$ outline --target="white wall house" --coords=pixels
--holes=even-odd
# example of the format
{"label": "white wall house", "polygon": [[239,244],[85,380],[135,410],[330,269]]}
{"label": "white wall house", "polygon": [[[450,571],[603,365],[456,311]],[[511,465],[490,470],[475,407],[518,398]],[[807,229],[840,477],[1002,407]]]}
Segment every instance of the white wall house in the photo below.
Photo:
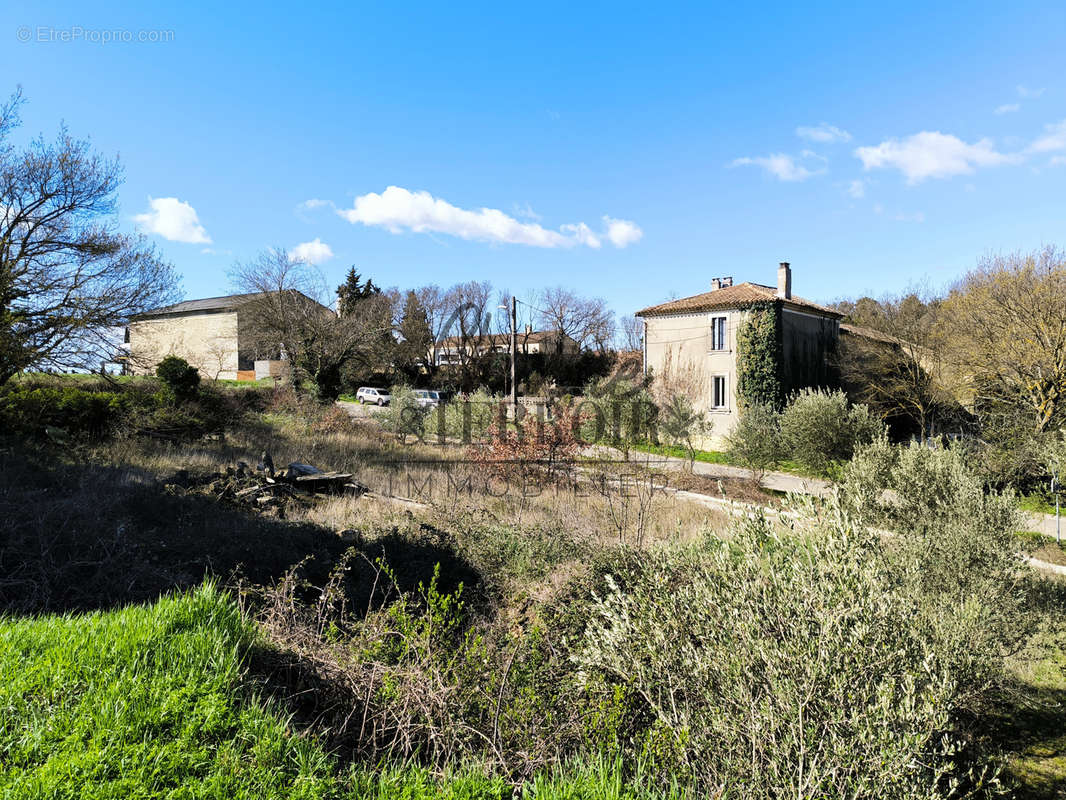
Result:
{"label": "white wall house", "polygon": [[737,393],[737,332],[753,307],[770,304],[781,314],[782,383],[789,390],[820,384],[830,369],[829,358],[838,338],[841,313],[793,295],[791,290],[792,274],[790,264],[783,262],[779,265],[777,286],[771,286],[747,282],[734,285],[731,277],[713,279],[710,291],[648,307],[635,314],[644,321],[644,372],[684,387],[695,408],[704,413],[711,424],[711,432],[703,444],[709,447],[720,446],[739,416]]}

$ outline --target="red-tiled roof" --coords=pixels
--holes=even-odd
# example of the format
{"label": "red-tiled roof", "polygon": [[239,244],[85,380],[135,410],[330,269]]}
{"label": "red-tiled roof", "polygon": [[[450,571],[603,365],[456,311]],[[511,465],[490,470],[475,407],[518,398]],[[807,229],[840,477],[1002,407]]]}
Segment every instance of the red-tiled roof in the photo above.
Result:
{"label": "red-tiled roof", "polygon": [[829,308],[799,297],[794,296],[787,300],[777,297],[777,288],[753,283],[743,283],[652,306],[637,312],[635,316],[653,316],[682,313],[687,313],[747,307],[759,302],[778,301],[785,307],[803,311],[812,312],[835,318],[842,318],[842,314]]}

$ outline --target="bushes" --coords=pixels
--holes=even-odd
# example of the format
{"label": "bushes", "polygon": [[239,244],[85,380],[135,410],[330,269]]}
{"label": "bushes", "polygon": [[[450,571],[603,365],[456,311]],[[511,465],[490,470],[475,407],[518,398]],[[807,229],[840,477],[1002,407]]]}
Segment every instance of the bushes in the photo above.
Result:
{"label": "bushes", "polygon": [[421,407],[416,401],[413,389],[407,385],[393,385],[389,391],[391,399],[387,408],[379,417],[384,428],[401,436],[405,440],[408,435],[423,437],[425,426],[424,419],[428,410]]}
{"label": "bushes", "polygon": [[753,478],[760,479],[763,473],[784,458],[791,458],[807,469],[818,474],[826,474],[834,463],[849,460],[857,446],[873,441],[884,434],[885,425],[870,413],[865,405],[849,405],[843,393],[806,389],[794,395],[783,412],[778,413],[768,404],[751,404],[744,408],[738,421],[726,440],[727,452],[731,459],[751,470]]}
{"label": "bushes", "polygon": [[502,413],[500,406],[503,401],[501,397],[494,395],[483,389],[478,390],[466,396],[456,396],[431,413],[432,424],[435,428],[439,424],[438,414],[443,413],[445,431],[448,436],[465,439],[463,441],[482,439],[488,432],[490,427]]}
{"label": "bushes", "polygon": [[[794,796],[911,798],[937,796],[948,778],[966,777],[955,744],[965,736],[956,716],[966,699],[962,687],[972,685],[970,668],[958,655],[950,614],[927,605],[884,556],[878,538],[853,531],[840,515],[804,536],[774,532],[764,520],[749,521],[729,545],[715,539],[677,549],[655,551],[628,562],[607,579],[607,589],[592,600],[582,642],[573,654],[590,705],[616,709],[608,716],[628,721],[618,736],[634,757],[651,757],[664,776],[683,774],[709,796],[724,792],[748,798]],[[991,612],[981,597],[970,597],[975,615]],[[920,609],[928,624],[914,624]]]}
{"label": "bushes", "polygon": [[512,430],[498,420],[489,428],[489,442],[472,447],[472,461],[502,478],[540,477],[555,478],[560,468],[568,469],[581,445],[577,434],[579,427],[577,415],[580,411],[578,406],[561,404],[551,422],[530,418],[522,422],[518,430]]}
{"label": "bushes", "polygon": [[1004,655],[1011,652],[1027,634],[1027,623],[1021,612],[1023,567],[1013,533],[1021,528],[1012,493],[985,492],[982,480],[968,468],[962,451],[931,449],[915,444],[905,447],[892,446],[883,438],[861,449],[845,468],[841,488],[842,503],[857,520],[895,533],[887,554],[900,584],[922,602],[913,624],[928,636],[951,640],[950,655],[964,664],[956,671],[966,676],[962,689],[976,695],[994,680]]}
{"label": "bushes", "polygon": [[727,438],[727,453],[730,459],[741,464],[750,470],[754,481],[761,481],[763,474],[780,460],[782,453],[780,426],[780,416],[771,406],[763,404],[748,405],[743,411],[739,420]]}
{"label": "bushes", "polygon": [[127,408],[126,398],[117,391],[93,391],[71,385],[39,386],[10,383],[0,390],[0,428],[6,431],[26,435],[38,434],[51,427],[63,430],[67,433],[101,437],[112,430]]}
{"label": "bushes", "polygon": [[186,372],[179,366],[165,371],[173,385],[160,385],[164,379],[141,378],[110,382],[77,378],[33,378],[23,381],[10,381],[0,389],[0,430],[24,436],[39,436],[53,429],[78,437],[98,439],[113,435],[146,434],[180,438],[197,437],[209,432],[223,431],[249,412],[261,411],[266,408],[271,390],[225,388],[213,383],[199,387],[197,371]]}
{"label": "bushes", "polygon": [[872,441],[886,430],[883,422],[871,415],[866,405],[849,406],[845,395],[842,391],[828,392],[805,388],[793,396],[781,417],[780,423],[783,445],[791,457],[810,470],[821,474],[825,474],[833,461],[843,462],[851,458],[856,446]]}
{"label": "bushes", "polygon": [[174,399],[178,401],[186,401],[194,398],[199,388],[201,379],[198,370],[190,365],[186,360],[169,354],[157,365],[156,374]]}

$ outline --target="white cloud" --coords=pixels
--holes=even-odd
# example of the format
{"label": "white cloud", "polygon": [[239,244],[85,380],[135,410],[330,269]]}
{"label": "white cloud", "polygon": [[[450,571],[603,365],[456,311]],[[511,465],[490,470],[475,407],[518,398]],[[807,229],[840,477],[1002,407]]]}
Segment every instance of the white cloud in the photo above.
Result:
{"label": "white cloud", "polygon": [[1049,162],[1049,166],[1066,166],[1066,156],[1059,155],[1051,158]]}
{"label": "white cloud", "polygon": [[1061,150],[1066,150],[1066,120],[1056,123],[1046,124],[1044,135],[1035,140],[1028,148],[1030,152],[1041,153],[1051,152]]}
{"label": "white cloud", "polygon": [[998,106],[993,112],[997,115],[1002,115],[1019,111],[1021,107],[1021,103],[1009,103]]}
{"label": "white cloud", "polygon": [[317,198],[311,198],[298,204],[297,208],[307,210],[311,210],[328,205],[328,201]]}
{"label": "white cloud", "polygon": [[928,178],[945,178],[960,174],[972,174],[976,167],[1018,162],[1020,157],[997,152],[990,139],[982,139],[970,145],[954,136],[936,132],[924,131],[901,140],[889,139],[876,146],[860,147],[853,152],[863,163],[865,169],[897,168],[906,176],[908,184],[916,184]]}
{"label": "white cloud", "polygon": [[603,220],[606,227],[605,237],[617,248],[623,248],[640,240],[644,234],[641,228],[631,221],[611,218],[604,215]]}
{"label": "white cloud", "polygon": [[135,216],[134,220],[137,226],[142,232],[158,235],[168,240],[189,243],[210,244],[212,241],[199,221],[197,213],[191,205],[174,197],[160,198],[149,198],[150,211]]}
{"label": "white cloud", "polygon": [[917,213],[909,214],[902,213],[896,214],[893,218],[895,221],[906,222],[923,223],[925,220],[925,215],[921,212],[915,212]]}
{"label": "white cloud", "polygon": [[797,127],[795,131],[796,135],[802,138],[812,141],[822,143],[843,142],[850,141],[852,137],[850,133],[835,126],[822,122],[817,127],[803,126]]}
{"label": "white cloud", "polygon": [[857,199],[865,197],[865,182],[859,178],[849,183],[847,191],[850,196]]}
{"label": "white cloud", "polygon": [[1017,90],[1020,97],[1025,98],[1038,98],[1045,92],[1045,88],[1040,88],[1036,89],[1028,88],[1022,85],[1018,85]]}
{"label": "white cloud", "polygon": [[316,237],[314,240],[299,244],[288,251],[288,257],[290,261],[298,261],[313,265],[318,265],[332,258],[334,254],[330,246]]}
{"label": "white cloud", "polygon": [[356,197],[352,209],[337,209],[338,214],[351,223],[383,228],[395,234],[408,231],[420,233],[429,232],[441,233],[465,239],[551,248],[582,246],[600,248],[604,236],[616,247],[624,247],[640,238],[633,233],[641,231],[634,223],[617,220],[633,227],[612,236],[610,222],[605,233],[597,234],[583,222],[562,225],[556,232],[533,222],[522,222],[498,209],[484,208],[473,210],[460,208],[425,191],[410,191],[401,187],[389,186],[381,193],[370,193]]}
{"label": "white cloud", "polygon": [[520,206],[516,202],[513,206],[513,210],[515,215],[520,218],[527,219],[539,222],[542,218],[528,203]]}
{"label": "white cloud", "polygon": [[804,151],[803,158],[820,160],[822,166],[818,167],[804,165],[791,155],[779,153],[761,157],[740,157],[729,163],[729,167],[749,165],[759,166],[767,172],[780,180],[789,182],[802,181],[824,172],[825,159],[815,155],[809,151]]}

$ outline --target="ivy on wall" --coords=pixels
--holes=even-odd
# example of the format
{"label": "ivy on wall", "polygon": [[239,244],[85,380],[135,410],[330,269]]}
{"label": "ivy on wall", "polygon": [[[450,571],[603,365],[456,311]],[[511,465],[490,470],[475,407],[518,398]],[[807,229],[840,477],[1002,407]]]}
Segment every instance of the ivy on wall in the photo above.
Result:
{"label": "ivy on wall", "polygon": [[738,381],[737,388],[738,402],[741,408],[752,405],[768,405],[778,410],[784,405],[782,323],[780,303],[765,302],[753,305],[739,327],[737,334],[737,365]]}

